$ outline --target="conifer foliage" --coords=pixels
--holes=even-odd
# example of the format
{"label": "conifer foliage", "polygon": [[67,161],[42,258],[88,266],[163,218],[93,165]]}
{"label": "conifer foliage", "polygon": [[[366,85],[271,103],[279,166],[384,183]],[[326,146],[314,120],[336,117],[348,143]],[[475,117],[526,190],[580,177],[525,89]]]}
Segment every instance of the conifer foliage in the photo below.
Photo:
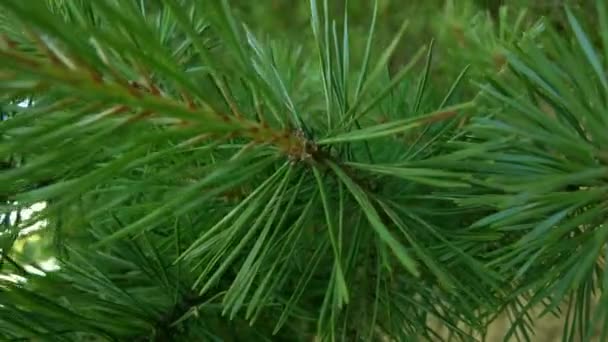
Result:
{"label": "conifer foliage", "polygon": [[[338,14],[329,0],[309,0],[310,33],[300,33],[303,41],[275,40],[269,32],[260,33],[225,0],[196,1],[176,0],[53,0],[41,1],[1,0],[0,5],[0,142],[2,221],[0,232],[0,339],[10,341],[336,341],[483,340],[489,324],[497,315],[507,314],[513,324],[504,339],[532,340],[537,313],[563,315],[566,340],[608,339],[608,275],[605,271],[608,235],[608,5],[598,0],[594,16],[582,18],[576,7],[564,9],[564,25],[503,7],[490,13],[457,13],[458,3],[451,0],[442,15],[447,25],[424,47],[407,46],[409,59],[394,70],[394,61],[407,38],[408,20],[385,45],[378,44],[383,23],[373,2],[365,35],[351,35],[348,2]],[[58,270],[42,272],[19,251],[25,227],[43,219],[48,225],[42,234],[58,264]],[[28,219],[14,219],[14,213],[42,201],[46,207]]]}

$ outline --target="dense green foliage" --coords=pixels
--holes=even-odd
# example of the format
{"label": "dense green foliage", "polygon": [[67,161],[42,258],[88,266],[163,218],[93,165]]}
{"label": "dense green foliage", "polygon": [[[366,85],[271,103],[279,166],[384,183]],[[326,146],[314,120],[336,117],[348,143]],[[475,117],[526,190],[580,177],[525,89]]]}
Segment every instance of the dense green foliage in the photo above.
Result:
{"label": "dense green foliage", "polygon": [[[53,0],[41,1],[1,0],[0,5],[0,200],[2,204],[0,235],[0,340],[48,341],[303,341],[482,340],[489,324],[497,315],[508,313],[513,326],[504,339],[534,340],[532,309],[565,316],[564,339],[589,340],[599,330],[601,340],[608,340],[608,273],[605,269],[608,233],[608,6],[604,1],[567,2],[566,6],[502,6],[492,1],[423,1],[404,6],[401,1],[287,1],[249,2],[166,0]],[[47,206],[28,218],[22,215],[30,205],[43,202]],[[59,266],[45,272],[43,262],[52,256]],[[46,229],[33,231],[29,225],[46,221]],[[449,330],[449,337],[439,334],[437,324]]]}

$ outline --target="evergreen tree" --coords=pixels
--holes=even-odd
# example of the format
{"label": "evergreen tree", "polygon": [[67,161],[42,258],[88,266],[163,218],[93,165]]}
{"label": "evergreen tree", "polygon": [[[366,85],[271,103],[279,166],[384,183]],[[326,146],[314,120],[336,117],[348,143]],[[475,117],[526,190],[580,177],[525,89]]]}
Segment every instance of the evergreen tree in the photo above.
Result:
{"label": "evergreen tree", "polygon": [[[0,5],[0,168],[0,199],[3,213],[0,234],[0,339],[10,341],[350,341],[483,340],[494,317],[506,313],[512,322],[505,339],[534,341],[535,309],[565,317],[565,340],[608,340],[608,274],[605,269],[608,235],[608,6],[603,0],[568,6],[558,15],[542,16],[542,9],[517,10],[490,3],[484,11],[477,1],[448,1],[443,10],[435,1],[425,5],[438,21],[433,24],[405,15],[383,21],[395,4],[369,2],[364,5],[312,0],[292,6],[294,13],[307,10],[306,34],[295,19],[293,27],[278,13],[261,13],[255,3],[229,5],[227,0],[94,0],[1,0]],[[35,256],[22,252],[27,226],[46,219],[47,228],[36,233],[44,250]],[[409,26],[420,41],[422,26],[435,38],[419,48],[406,39]],[[43,272],[40,255],[56,257],[59,269]],[[28,219],[17,213],[38,202],[47,205]],[[259,27],[286,27],[276,37]],[[289,10],[276,1],[275,9]]]}

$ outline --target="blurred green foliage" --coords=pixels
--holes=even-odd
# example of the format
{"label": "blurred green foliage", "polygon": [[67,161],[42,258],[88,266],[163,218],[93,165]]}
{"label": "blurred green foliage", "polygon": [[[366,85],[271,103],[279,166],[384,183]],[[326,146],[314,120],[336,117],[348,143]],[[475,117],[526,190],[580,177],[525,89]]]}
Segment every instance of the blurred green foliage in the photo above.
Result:
{"label": "blurred green foliage", "polygon": [[[567,5],[576,13],[591,18],[587,23],[593,25],[594,1],[578,0],[428,0],[423,1],[377,0],[379,22],[375,34],[375,47],[387,46],[404,21],[408,23],[406,34],[391,59],[389,72],[399,69],[413,57],[420,46],[427,45],[434,40],[434,53],[430,76],[438,88],[447,87],[468,64],[474,67],[468,72],[480,77],[491,72],[499,72],[505,61],[501,53],[505,41],[518,42],[523,34],[532,37],[542,30],[541,17],[560,27],[568,26],[562,9]],[[314,43],[310,26],[310,10],[308,1],[271,0],[261,3],[242,1],[231,1],[241,19],[253,28],[255,32],[283,42],[290,41],[313,51]],[[351,35],[351,56],[355,62],[361,63],[357,58],[363,55],[371,18],[374,8],[374,1],[329,1],[329,13],[340,31],[344,21],[342,15],[347,9],[349,28]],[[382,53],[382,49],[372,49],[372,60]],[[418,69],[424,68],[424,61],[419,61]],[[469,95],[477,90],[470,88]]]}

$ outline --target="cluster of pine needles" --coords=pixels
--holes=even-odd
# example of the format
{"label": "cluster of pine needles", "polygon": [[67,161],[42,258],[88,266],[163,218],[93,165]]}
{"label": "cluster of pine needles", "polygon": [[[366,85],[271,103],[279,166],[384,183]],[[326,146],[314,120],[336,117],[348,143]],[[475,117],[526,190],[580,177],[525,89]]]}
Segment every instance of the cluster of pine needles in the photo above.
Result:
{"label": "cluster of pine needles", "polygon": [[[226,0],[191,1],[187,0],[1,0],[0,5],[0,202],[0,339],[4,341],[483,341],[489,324],[500,314],[511,321],[505,340],[534,341],[534,324],[541,315],[564,317],[564,341],[608,339],[608,84],[608,4],[597,0],[591,16],[582,16],[577,8],[563,7],[559,22],[507,7],[477,13],[459,1],[448,1],[434,40],[420,47],[406,42],[415,17],[404,17],[391,40],[379,39],[384,21],[376,1],[362,31],[349,29],[349,3],[337,14],[328,0],[308,1],[308,32],[300,32],[301,41],[276,38],[247,24],[247,13],[234,11]],[[44,271],[22,251],[27,226],[45,220],[46,228],[36,233],[57,261],[57,270]],[[46,207],[25,220],[18,214],[37,202]],[[436,323],[450,331],[441,335]]]}

